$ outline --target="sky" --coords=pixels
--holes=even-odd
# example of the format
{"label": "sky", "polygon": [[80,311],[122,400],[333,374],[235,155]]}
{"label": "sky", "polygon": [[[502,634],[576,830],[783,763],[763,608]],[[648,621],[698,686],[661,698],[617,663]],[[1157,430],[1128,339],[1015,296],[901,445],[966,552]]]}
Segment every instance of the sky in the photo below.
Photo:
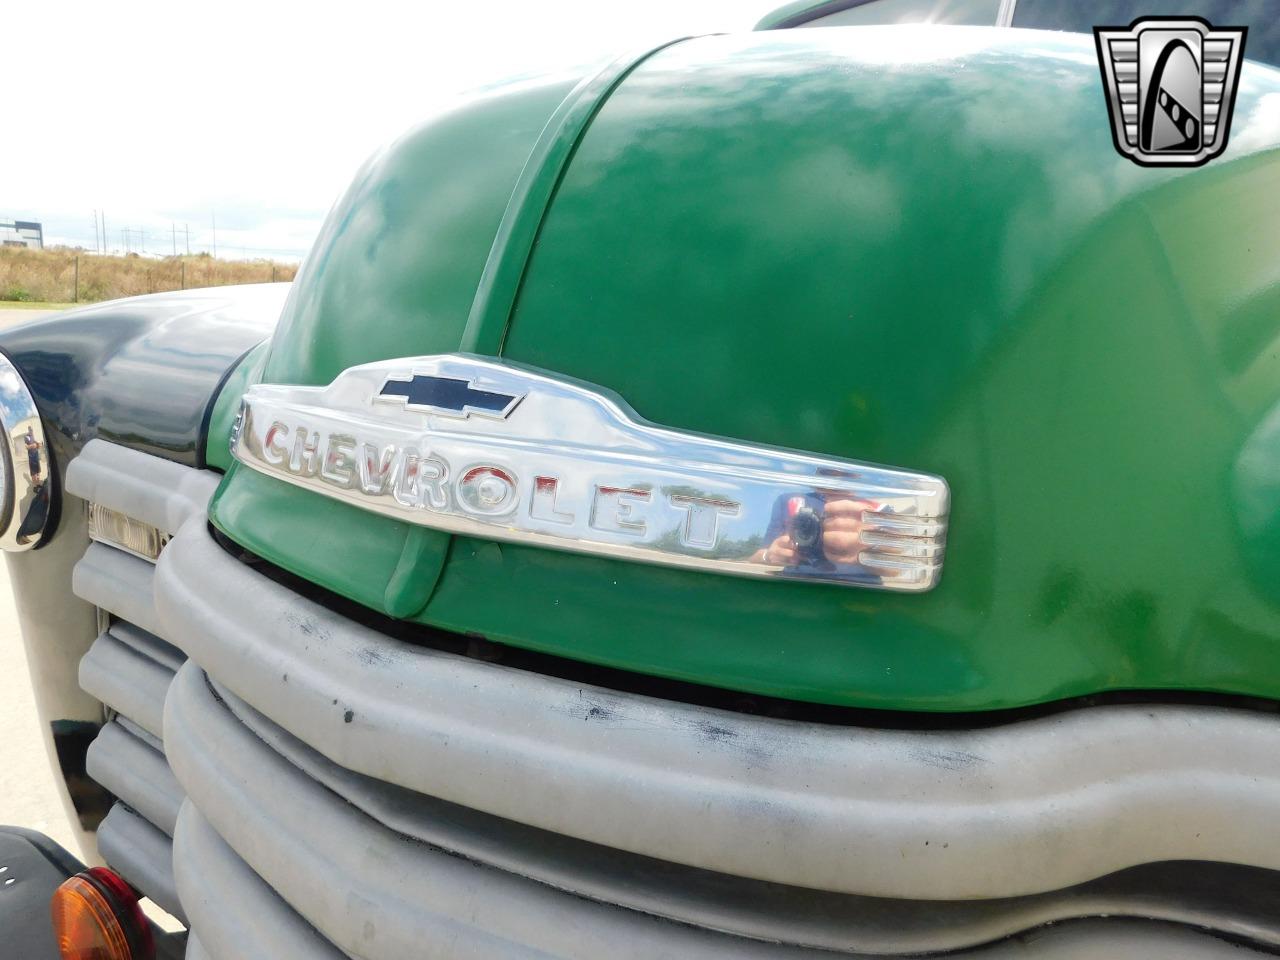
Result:
{"label": "sky", "polygon": [[309,247],[325,215],[362,161],[382,144],[473,90],[512,77],[556,71],[685,34],[745,30],[782,0],[613,0],[358,2],[86,2],[8,0],[3,15],[5,75],[0,143],[0,218],[42,221],[46,243],[96,247],[95,210],[103,213],[108,249],[160,254],[213,249],[221,257],[299,260]]}

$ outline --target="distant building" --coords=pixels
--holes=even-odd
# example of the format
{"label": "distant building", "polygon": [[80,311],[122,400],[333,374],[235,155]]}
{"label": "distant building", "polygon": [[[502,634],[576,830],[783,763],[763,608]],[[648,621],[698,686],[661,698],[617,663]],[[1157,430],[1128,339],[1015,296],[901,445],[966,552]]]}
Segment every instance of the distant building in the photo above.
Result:
{"label": "distant building", "polygon": [[37,222],[0,220],[0,245],[7,246],[23,246],[35,249],[43,249],[43,237],[42,224]]}

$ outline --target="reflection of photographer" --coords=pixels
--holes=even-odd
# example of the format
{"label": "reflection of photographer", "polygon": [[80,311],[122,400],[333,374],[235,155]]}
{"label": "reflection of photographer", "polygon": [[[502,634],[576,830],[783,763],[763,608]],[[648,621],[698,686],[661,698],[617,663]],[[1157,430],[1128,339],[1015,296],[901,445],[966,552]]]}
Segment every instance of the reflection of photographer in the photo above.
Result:
{"label": "reflection of photographer", "polygon": [[754,561],[785,566],[816,567],[822,569],[857,564],[860,550],[863,512],[874,507],[870,502],[852,499],[845,493],[830,491],[812,494],[781,496],[775,504],[767,535],[770,543],[753,557]]}
{"label": "reflection of photographer", "polygon": [[28,460],[29,474],[32,484],[39,484],[41,477],[39,452],[42,444],[35,438],[33,426],[29,426],[23,440]]}

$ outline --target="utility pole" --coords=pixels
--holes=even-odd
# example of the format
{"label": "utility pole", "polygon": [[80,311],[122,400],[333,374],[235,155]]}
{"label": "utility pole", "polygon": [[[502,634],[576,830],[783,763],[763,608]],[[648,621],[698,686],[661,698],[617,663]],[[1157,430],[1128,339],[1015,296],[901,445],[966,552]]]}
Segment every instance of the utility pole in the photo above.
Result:
{"label": "utility pole", "polygon": [[189,224],[184,224],[184,231],[186,251],[186,255],[190,257],[189,229]]}
{"label": "utility pole", "polygon": [[100,245],[98,231],[99,226],[98,219],[98,212],[95,208],[93,218],[95,233],[95,253],[100,252]]}
{"label": "utility pole", "polygon": [[212,254],[214,259],[217,259],[216,233],[216,213],[211,213],[213,233],[212,238],[212,248],[213,246]]}
{"label": "utility pole", "polygon": [[176,225],[172,221],[171,224],[172,250],[173,256],[176,256]]}

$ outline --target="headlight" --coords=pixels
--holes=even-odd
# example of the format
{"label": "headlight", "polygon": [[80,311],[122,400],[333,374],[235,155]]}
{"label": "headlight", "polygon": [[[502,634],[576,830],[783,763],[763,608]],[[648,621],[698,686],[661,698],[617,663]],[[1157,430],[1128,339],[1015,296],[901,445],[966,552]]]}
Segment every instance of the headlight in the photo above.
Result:
{"label": "headlight", "polygon": [[17,552],[31,549],[41,541],[52,511],[52,487],[49,451],[41,419],[32,394],[17,369],[7,357],[0,355],[0,434],[4,439],[0,462],[0,549]]}

